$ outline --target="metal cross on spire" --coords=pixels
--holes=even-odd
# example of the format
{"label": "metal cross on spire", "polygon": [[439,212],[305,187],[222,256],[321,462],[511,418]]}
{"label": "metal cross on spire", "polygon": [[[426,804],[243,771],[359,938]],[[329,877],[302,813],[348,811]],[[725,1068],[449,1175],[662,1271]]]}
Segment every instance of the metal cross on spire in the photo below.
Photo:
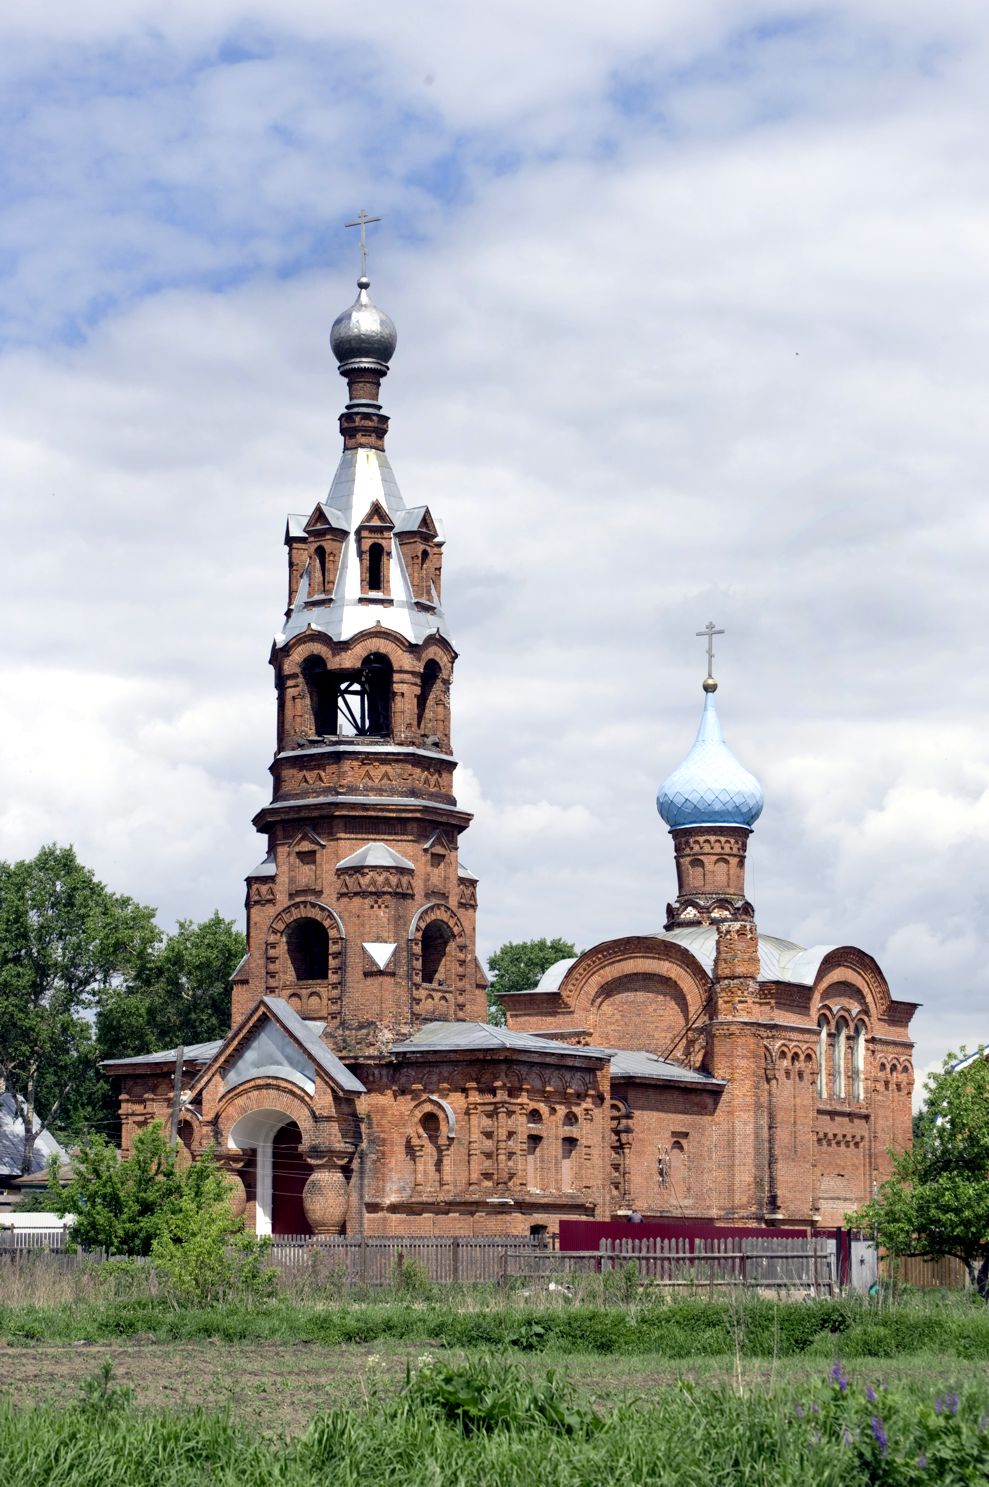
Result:
{"label": "metal cross on spire", "polygon": [[702,638],[706,637],[707,643],[707,655],[708,677],[713,679],[713,665],[714,651],[713,647],[714,637],[725,634],[725,630],[716,628],[713,621],[709,621],[702,631],[695,632],[698,637]]}
{"label": "metal cross on spire", "polygon": [[366,224],[382,221],[381,217],[369,216],[363,208],[355,221],[345,224],[347,228],[360,227],[361,277],[366,278],[367,261]]}

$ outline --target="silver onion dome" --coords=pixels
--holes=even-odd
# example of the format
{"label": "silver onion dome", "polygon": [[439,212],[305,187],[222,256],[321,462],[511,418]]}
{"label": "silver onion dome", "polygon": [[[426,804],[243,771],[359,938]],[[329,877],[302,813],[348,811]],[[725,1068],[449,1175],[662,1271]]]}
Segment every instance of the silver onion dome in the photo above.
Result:
{"label": "silver onion dome", "polygon": [[338,316],[333,324],[330,335],[331,348],[342,369],[351,365],[376,365],[386,368],[395,351],[397,343],[397,332],[393,322],[388,315],[373,304],[368,297],[369,279],[363,275],[358,280],[358,296],[352,305]]}

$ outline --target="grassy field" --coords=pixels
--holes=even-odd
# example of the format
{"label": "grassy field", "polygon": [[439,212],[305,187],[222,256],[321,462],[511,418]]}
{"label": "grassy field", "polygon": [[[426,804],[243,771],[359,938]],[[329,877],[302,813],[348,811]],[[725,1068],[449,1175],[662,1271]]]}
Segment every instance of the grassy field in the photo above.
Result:
{"label": "grassy field", "polygon": [[[744,1483],[749,1487],[857,1487],[861,1484],[981,1483],[989,1479],[989,1429],[984,1382],[933,1386],[930,1378],[859,1378],[837,1365],[816,1378],[739,1375],[732,1382],[636,1378],[636,1391],[596,1402],[555,1371],[483,1355],[457,1364],[433,1357],[413,1364],[397,1383],[382,1366],[363,1358],[361,1399],[341,1407],[328,1401],[293,1434],[287,1417],[273,1427],[246,1408],[202,1410],[187,1398],[179,1408],[149,1409],[133,1398],[122,1376],[92,1372],[72,1390],[63,1378],[60,1405],[0,1406],[0,1474],[13,1487],[198,1487],[204,1482],[252,1487],[324,1483],[369,1487],[531,1487],[668,1484],[686,1487]],[[267,1390],[277,1369],[255,1357],[260,1382]],[[158,1354],[160,1364],[182,1362],[178,1350]],[[288,1396],[294,1381],[283,1372],[278,1381]],[[361,1367],[352,1355],[345,1359],[352,1371]],[[231,1351],[226,1364],[244,1361]]]}
{"label": "grassy field", "polygon": [[0,1273],[0,1482],[15,1487],[201,1487],[204,1482],[253,1487],[310,1483],[506,1487],[665,1483],[766,1487],[927,1483],[960,1484],[989,1482],[989,1311],[963,1295],[808,1301],[735,1296],[676,1300],[619,1286],[584,1294],[415,1287],[396,1293],[343,1297],[331,1287],[288,1285],[269,1303],[196,1309],[174,1305],[142,1267],[108,1266],[61,1272],[39,1265]]}
{"label": "grassy field", "polygon": [[[252,1343],[157,1343],[130,1339],[112,1344],[0,1347],[0,1398],[20,1409],[48,1405],[55,1407],[78,1398],[85,1381],[111,1359],[117,1384],[132,1391],[133,1402],[140,1410],[218,1411],[271,1435],[301,1434],[319,1413],[332,1408],[363,1408],[371,1397],[386,1399],[400,1392],[408,1369],[417,1370],[426,1355],[442,1364],[459,1365],[476,1354],[471,1350],[445,1350],[388,1341],[371,1346]],[[631,1394],[650,1401],[664,1390],[685,1383],[727,1387],[745,1394],[815,1386],[825,1377],[833,1361],[807,1356],[784,1360],[737,1360],[729,1355],[671,1360],[658,1355],[600,1356],[549,1351],[537,1354],[497,1354],[514,1362],[533,1381],[554,1369],[598,1408],[610,1408]],[[921,1389],[932,1383],[932,1359],[928,1356],[856,1360],[845,1365],[849,1380],[861,1389],[877,1381]],[[939,1359],[933,1386],[942,1393],[981,1390],[989,1408],[989,1364]]]}

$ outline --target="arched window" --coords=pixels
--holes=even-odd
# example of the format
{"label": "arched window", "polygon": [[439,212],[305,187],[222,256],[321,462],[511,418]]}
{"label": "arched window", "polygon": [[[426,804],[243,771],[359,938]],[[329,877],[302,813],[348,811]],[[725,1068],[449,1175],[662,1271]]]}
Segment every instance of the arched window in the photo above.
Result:
{"label": "arched window", "polygon": [[314,588],[313,593],[326,593],[326,552],[324,546],[320,545],[314,549],[314,568],[313,572]]}
{"label": "arched window", "polygon": [[819,1035],[817,1092],[818,1098],[825,1099],[827,1092],[827,1077],[826,1073],[829,1036],[829,1022],[827,1017],[822,1015],[819,1019]]}
{"label": "arched window", "polygon": [[422,935],[422,981],[424,985],[450,986],[453,979],[447,961],[453,939],[452,932],[446,924],[435,921],[426,926]]}
{"label": "arched window", "polygon": [[[316,732],[322,735],[349,736],[386,736],[390,735],[393,680],[392,664],[386,656],[372,652],[357,671],[327,671],[322,660],[317,659],[304,663],[303,672],[313,700],[314,718],[326,726],[316,726]],[[315,689],[307,669],[312,666],[323,668],[315,677]]]}
{"label": "arched window", "polygon": [[561,1189],[566,1192],[574,1191],[577,1187],[576,1176],[576,1159],[579,1146],[579,1122],[576,1114],[571,1111],[564,1116],[562,1124],[563,1131],[561,1146]]}
{"label": "arched window", "polygon": [[689,860],[689,885],[692,890],[703,891],[705,886],[705,864],[702,858],[696,857]]}
{"label": "arched window", "polygon": [[689,1196],[688,1169],[685,1146],[681,1140],[673,1140],[670,1150],[670,1176],[673,1193],[678,1200],[682,1200]]}
{"label": "arched window", "polygon": [[430,551],[424,548],[421,552],[420,559],[420,596],[428,601],[431,597],[430,570]]}
{"label": "arched window", "polygon": [[420,730],[435,733],[435,692],[441,676],[441,668],[436,660],[432,659],[426,662],[421,675],[420,688],[417,699],[417,725]]}
{"label": "arched window", "polygon": [[314,919],[299,919],[290,924],[285,933],[286,944],[289,961],[297,981],[324,981],[328,978],[329,938],[326,928]]}
{"label": "arched window", "polygon": [[860,1102],[865,1099],[865,1045],[866,1031],[865,1024],[860,1021],[855,1024],[854,1034],[852,1064],[853,1090],[853,1099]]}
{"label": "arched window", "polygon": [[310,656],[302,664],[302,675],[308,694],[312,716],[314,734],[319,736],[336,734],[337,693],[336,676],[328,671],[325,660],[318,656]]}
{"label": "arched window", "polygon": [[842,1018],[836,1022],[833,1047],[832,1091],[835,1098],[844,1098],[846,1092],[845,1073],[845,1061],[846,1057],[848,1025],[846,1019]]}
{"label": "arched window", "polygon": [[384,585],[383,581],[384,569],[384,546],[379,542],[371,542],[368,551],[368,592],[382,592]]}
{"label": "arched window", "polygon": [[390,661],[384,655],[372,654],[365,659],[362,668],[362,679],[366,700],[366,734],[374,736],[386,736],[390,733],[391,715],[392,669]]}
{"label": "arched window", "polygon": [[539,1190],[541,1186],[541,1172],[540,1149],[542,1145],[542,1116],[538,1110],[530,1110],[527,1118],[526,1171],[527,1185],[530,1190]]}
{"label": "arched window", "polygon": [[442,1169],[441,1124],[438,1114],[434,1112],[428,1112],[420,1119],[420,1128],[425,1139],[424,1185],[431,1188],[439,1186],[442,1180]]}

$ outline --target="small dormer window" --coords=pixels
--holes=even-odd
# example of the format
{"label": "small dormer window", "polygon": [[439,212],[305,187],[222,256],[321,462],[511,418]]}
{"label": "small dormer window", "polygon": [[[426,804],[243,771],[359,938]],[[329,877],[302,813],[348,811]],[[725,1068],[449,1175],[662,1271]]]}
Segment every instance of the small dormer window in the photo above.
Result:
{"label": "small dormer window", "polygon": [[368,592],[382,592],[384,585],[384,546],[379,542],[371,542],[368,551]]}
{"label": "small dormer window", "polygon": [[315,548],[313,556],[314,560],[313,576],[314,582],[314,593],[326,593],[327,565],[326,550],[321,544]]}
{"label": "small dormer window", "polygon": [[430,553],[428,549],[423,548],[420,557],[420,593],[422,598],[428,601],[431,597]]}

